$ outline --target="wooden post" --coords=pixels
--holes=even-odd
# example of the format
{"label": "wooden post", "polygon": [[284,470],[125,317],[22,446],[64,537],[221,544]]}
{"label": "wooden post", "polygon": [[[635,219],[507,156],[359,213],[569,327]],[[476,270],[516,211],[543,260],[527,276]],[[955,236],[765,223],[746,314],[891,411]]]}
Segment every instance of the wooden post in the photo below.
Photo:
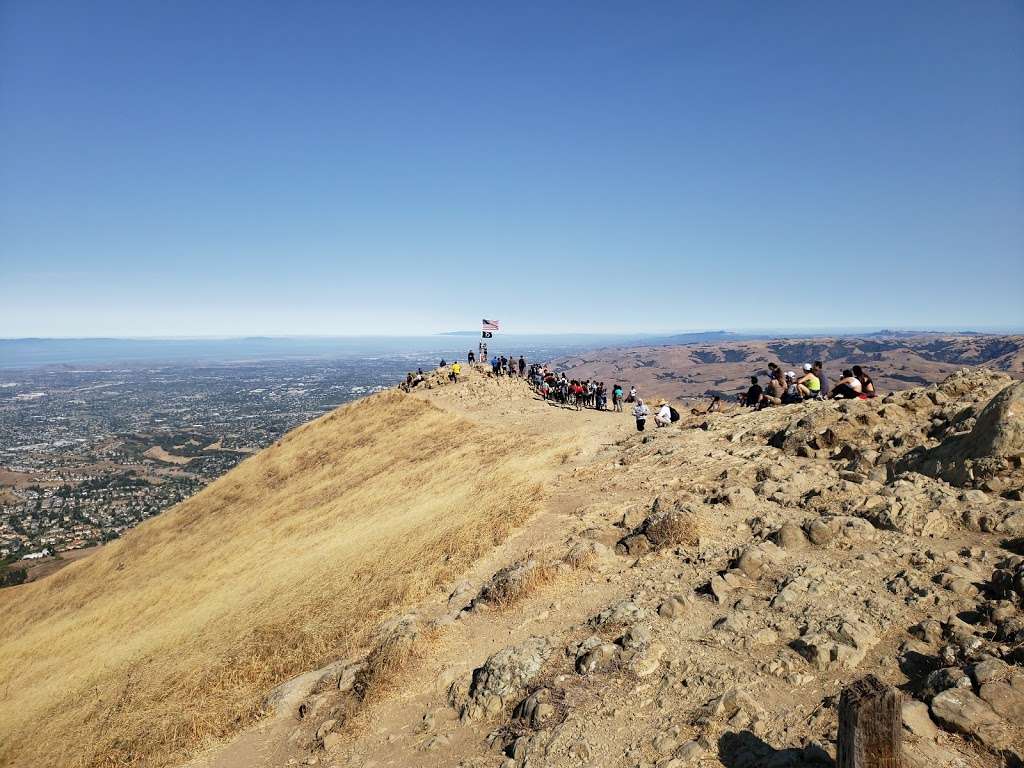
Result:
{"label": "wooden post", "polygon": [[838,726],[837,768],[903,768],[902,753],[902,698],[899,691],[883,683],[872,674],[845,687],[840,697]]}

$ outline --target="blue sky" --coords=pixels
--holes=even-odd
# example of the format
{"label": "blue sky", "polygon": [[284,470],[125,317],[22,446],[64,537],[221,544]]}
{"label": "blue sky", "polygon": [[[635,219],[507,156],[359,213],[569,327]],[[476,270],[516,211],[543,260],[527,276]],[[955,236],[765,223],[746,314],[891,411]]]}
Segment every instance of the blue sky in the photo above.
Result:
{"label": "blue sky", "polygon": [[0,0],[0,336],[411,333],[473,328],[484,315],[515,331],[630,331],[708,328],[1024,326],[1024,5],[1019,2],[546,3],[90,2]]}

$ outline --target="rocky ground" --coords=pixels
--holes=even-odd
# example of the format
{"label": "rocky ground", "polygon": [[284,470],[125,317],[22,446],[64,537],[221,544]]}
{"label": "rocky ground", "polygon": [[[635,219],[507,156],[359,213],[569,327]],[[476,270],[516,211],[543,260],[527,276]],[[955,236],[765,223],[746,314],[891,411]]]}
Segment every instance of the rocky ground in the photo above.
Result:
{"label": "rocky ground", "polygon": [[694,418],[640,435],[623,415],[572,412],[535,400],[523,383],[475,377],[418,394],[444,407],[506,425],[511,439],[525,440],[549,419],[577,419],[590,447],[566,456],[565,471],[549,493],[546,512],[436,599],[381,629],[380,643],[363,658],[343,660],[284,685],[269,697],[261,752],[221,750],[196,764],[234,768],[243,765],[558,767],[834,766],[839,693],[852,681],[870,673],[903,691],[904,756],[907,766],[992,768],[1024,765],[1024,385],[1002,374],[964,370],[935,386],[904,391],[870,401],[830,402]]}

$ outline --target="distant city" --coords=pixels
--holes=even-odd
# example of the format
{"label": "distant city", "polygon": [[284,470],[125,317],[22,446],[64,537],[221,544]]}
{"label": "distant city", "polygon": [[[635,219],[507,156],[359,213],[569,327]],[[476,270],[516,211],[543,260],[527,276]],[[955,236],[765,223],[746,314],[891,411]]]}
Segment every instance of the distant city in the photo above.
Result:
{"label": "distant city", "polygon": [[[288,344],[286,340],[229,340],[180,343],[110,340],[5,340],[6,353],[0,376],[0,585],[16,584],[26,577],[23,565],[51,560],[117,538],[127,530],[190,496],[289,430],[351,400],[399,383],[408,371],[465,356],[477,339],[386,340],[379,356],[365,356],[370,340],[357,340],[340,349],[343,359],[322,359],[346,343],[326,340]],[[582,340],[504,338],[491,346],[538,357],[580,350]],[[97,363],[114,350],[122,363]],[[173,360],[177,354],[200,358],[199,362]],[[214,362],[204,359],[216,355],[239,362]],[[247,360],[268,353],[283,359]],[[160,355],[171,356],[172,362],[152,363]]]}
{"label": "distant city", "polygon": [[117,537],[132,526],[187,497],[287,431],[343,403],[395,383],[406,371],[400,360],[328,363],[316,362],[258,363],[239,365],[173,365],[140,369],[7,372],[0,381],[0,558],[37,556],[83,548]]}

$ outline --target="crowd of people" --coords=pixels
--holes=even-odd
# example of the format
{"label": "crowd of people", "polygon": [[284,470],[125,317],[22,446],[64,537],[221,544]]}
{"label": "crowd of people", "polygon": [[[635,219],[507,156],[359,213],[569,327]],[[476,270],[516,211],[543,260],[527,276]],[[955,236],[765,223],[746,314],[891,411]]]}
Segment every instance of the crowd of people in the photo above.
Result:
{"label": "crowd of people", "polygon": [[[571,379],[563,372],[556,372],[541,364],[528,365],[524,356],[488,355],[487,344],[481,343],[476,352],[469,350],[466,361],[470,366],[489,365],[492,375],[515,377],[527,380],[545,401],[579,410],[586,408],[624,412],[624,404],[631,404],[637,431],[644,431],[652,410],[638,395],[636,387],[631,385],[627,393],[618,382],[609,388],[603,381]],[[768,381],[762,386],[757,375],[751,376],[749,388],[738,396],[740,405],[756,409],[804,402],[809,400],[873,398],[876,394],[874,382],[859,364],[843,370],[841,378],[831,388],[821,360],[802,365],[802,372],[785,371],[775,363],[768,363]],[[679,413],[662,398],[655,404],[654,421],[657,427],[665,427],[680,419]],[[439,368],[447,371],[450,382],[458,382],[463,366],[458,362],[449,363],[442,358]],[[706,409],[691,408],[691,415],[702,415],[722,411],[722,401],[715,395]],[[408,392],[426,379],[420,368],[415,375],[410,372],[401,387]]]}
{"label": "crowd of people", "polygon": [[821,361],[804,364],[800,376],[794,371],[784,371],[776,363],[769,363],[768,381],[762,388],[757,376],[751,376],[751,386],[739,397],[741,405],[758,409],[779,405],[787,405],[812,400],[839,399],[868,399],[876,396],[876,390],[872,379],[859,364],[843,371],[841,378],[831,389]]}

